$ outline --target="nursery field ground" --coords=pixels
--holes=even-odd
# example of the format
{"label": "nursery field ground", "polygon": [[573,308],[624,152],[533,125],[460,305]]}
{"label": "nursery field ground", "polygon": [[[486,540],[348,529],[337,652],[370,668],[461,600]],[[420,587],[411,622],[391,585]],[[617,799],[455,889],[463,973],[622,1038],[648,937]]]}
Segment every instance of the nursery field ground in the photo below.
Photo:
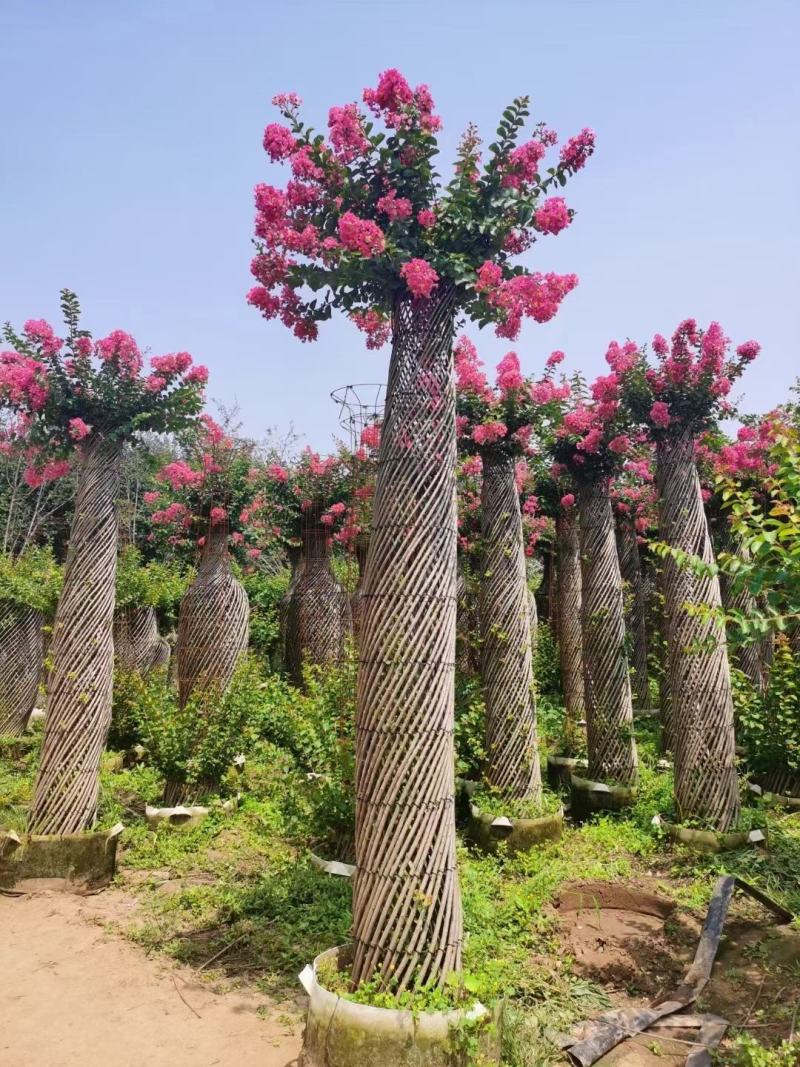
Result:
{"label": "nursery field ground", "polygon": [[[249,760],[241,782],[242,804],[233,814],[214,813],[196,829],[148,828],[143,818],[144,803],[156,801],[162,784],[150,767],[115,770],[110,756],[102,780],[101,823],[126,822],[115,886],[98,896],[0,898],[2,995],[11,1015],[0,1038],[0,1060],[22,1067],[71,1063],[64,1052],[49,1062],[46,1051],[57,1037],[62,1050],[81,1040],[88,1051],[74,1063],[197,1063],[284,1065],[292,1062],[299,1048],[303,1008],[296,975],[316,953],[348,938],[351,890],[347,881],[322,875],[308,864],[308,846],[314,837],[306,801],[308,775],[287,769],[270,750]],[[599,818],[526,855],[490,858],[459,850],[466,925],[465,967],[470,987],[482,998],[507,997],[506,1063],[520,1067],[561,1062],[549,1036],[610,1006],[646,1003],[675,986],[691,960],[711,892],[720,872],[739,874],[800,915],[800,815],[767,814],[770,847],[706,857],[668,846],[650,820],[668,802],[669,780],[653,769],[645,769],[640,801],[625,817]],[[797,1030],[800,999],[800,922],[781,927],[761,906],[737,893],[727,922],[713,977],[697,1007],[723,1015],[732,1024],[728,1046],[741,1033],[773,1046]],[[21,826],[33,776],[34,751],[23,742],[0,749],[0,824]],[[570,910],[563,896],[568,888],[598,882],[652,892],[667,902],[665,916],[644,915],[624,906]],[[683,1064],[687,1046],[649,1033],[614,1050],[607,1062],[630,1064]],[[762,1061],[738,1058],[735,1062],[756,1066]],[[779,1067],[798,1062],[787,1053]],[[16,1046],[23,1057],[7,1059]]]}

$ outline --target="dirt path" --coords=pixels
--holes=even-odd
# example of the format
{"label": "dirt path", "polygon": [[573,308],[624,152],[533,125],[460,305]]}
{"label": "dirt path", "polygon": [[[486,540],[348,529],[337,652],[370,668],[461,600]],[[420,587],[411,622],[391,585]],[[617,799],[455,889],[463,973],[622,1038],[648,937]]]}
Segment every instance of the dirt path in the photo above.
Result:
{"label": "dirt path", "polygon": [[142,950],[104,929],[102,925],[135,906],[121,891],[113,890],[90,898],[52,892],[18,898],[0,897],[0,1063],[5,1067],[165,1067],[288,1067],[295,1064],[300,1047],[300,1027],[284,1016],[282,1008],[253,993],[242,991],[217,994],[193,971],[147,958]]}

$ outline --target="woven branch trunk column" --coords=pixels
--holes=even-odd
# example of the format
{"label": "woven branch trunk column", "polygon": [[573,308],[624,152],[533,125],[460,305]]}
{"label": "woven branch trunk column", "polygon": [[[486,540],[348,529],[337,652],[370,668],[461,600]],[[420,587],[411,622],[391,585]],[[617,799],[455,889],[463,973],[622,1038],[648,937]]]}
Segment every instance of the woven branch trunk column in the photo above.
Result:
{"label": "woven branch trunk column", "polygon": [[[722,606],[717,576],[701,576],[667,556],[662,567],[672,704],[676,804],[680,819],[698,818],[710,822],[717,830],[725,831],[738,817],[739,801],[736,770],[733,708],[725,632],[714,620],[688,614],[686,605],[706,605],[717,609]],[[667,545],[711,564],[714,559],[694,456],[694,440],[687,432],[674,440],[659,440],[657,447],[657,474],[662,536]]]}
{"label": "woven branch trunk column", "polygon": [[637,755],[633,732],[632,700],[626,647],[622,583],[616,544],[614,522],[607,480],[601,480],[581,486],[579,497],[582,588],[582,627],[589,778],[628,785],[637,781]]}
{"label": "woven branch trunk column", "polygon": [[673,740],[672,698],[670,684],[670,674],[664,592],[664,561],[656,560],[653,566],[647,596],[648,616],[651,621],[650,631],[658,665],[660,744],[662,753],[673,752]]}
{"label": "woven branch trunk column", "polygon": [[352,620],[349,602],[344,589],[336,580],[331,569],[330,532],[320,520],[323,508],[316,504],[303,514],[301,522],[302,558],[298,579],[294,584],[287,614],[287,660],[290,676],[297,686],[303,683],[303,665],[308,664],[323,664],[342,661],[346,639],[352,632]]}
{"label": "woven branch trunk column", "polygon": [[555,598],[557,619],[558,645],[565,709],[564,736],[568,747],[574,748],[578,739],[578,722],[584,718],[585,705],[582,628],[581,624],[582,584],[577,509],[571,508],[558,514],[556,521],[557,563],[556,572],[557,594]]}
{"label": "woven branch trunk column", "polygon": [[149,606],[133,606],[116,610],[114,621],[114,648],[117,661],[125,670],[132,671],[145,675],[158,668],[168,666],[170,658],[170,648],[168,642],[159,635],[157,617],[155,609]]}
{"label": "woven branch trunk column", "polygon": [[0,735],[21,736],[24,732],[36,699],[44,658],[43,618],[41,613],[32,608],[7,600],[0,600]]}
{"label": "woven branch trunk column", "polygon": [[[743,672],[755,690],[761,692],[765,687],[766,674],[762,660],[764,641],[740,644],[732,647],[732,655],[737,667]],[[734,591],[731,579],[723,575],[720,579],[720,592],[726,611],[738,611],[749,617],[757,613],[758,609],[755,599],[745,585]],[[749,562],[749,552],[737,537],[728,545],[730,552],[744,562]]]}
{"label": "woven branch trunk column", "polygon": [[180,604],[176,650],[179,702],[184,707],[195,687],[202,689],[216,688],[221,694],[227,688],[239,662],[248,647],[249,627],[249,605],[246,592],[231,570],[227,544],[228,528],[226,523],[209,524],[201,560],[196,577],[185,594]]}
{"label": "woven branch trunk column", "polygon": [[454,290],[442,286],[435,297],[422,301],[397,300],[393,313],[392,349],[364,591],[365,602],[358,679],[356,731],[356,870],[353,889],[354,984],[379,971],[402,989],[412,984],[439,983],[461,966],[462,913],[455,854],[454,772],[454,676],[456,597],[455,399],[452,350],[455,304]]}
{"label": "woven branch trunk column", "polygon": [[486,711],[486,779],[488,784],[510,798],[540,798],[542,787],[538,755],[531,636],[531,613],[524,552],[521,515],[512,457],[486,450],[483,456],[483,474],[481,495],[483,552],[480,581],[480,610],[482,641],[481,673]]}
{"label": "woven branch trunk column", "polygon": [[117,498],[122,450],[120,442],[98,437],[87,446],[79,471],[75,507],[51,647],[52,665],[41,759],[29,819],[29,831],[41,834],[76,833],[91,827],[96,817],[100,763],[111,721],[114,652],[113,625],[118,536]]}
{"label": "woven branch trunk column", "polygon": [[369,535],[362,534],[357,537],[355,545],[355,553],[359,571],[359,575],[356,586],[351,598],[351,612],[354,642],[358,645],[362,626],[364,601],[363,600],[363,586],[369,542]]}
{"label": "woven branch trunk column", "polygon": [[648,675],[648,650],[645,594],[636,529],[632,520],[626,516],[620,516],[617,521],[618,552],[621,575],[628,588],[626,622],[631,638],[632,695],[635,706],[639,708],[650,708],[650,699]]}

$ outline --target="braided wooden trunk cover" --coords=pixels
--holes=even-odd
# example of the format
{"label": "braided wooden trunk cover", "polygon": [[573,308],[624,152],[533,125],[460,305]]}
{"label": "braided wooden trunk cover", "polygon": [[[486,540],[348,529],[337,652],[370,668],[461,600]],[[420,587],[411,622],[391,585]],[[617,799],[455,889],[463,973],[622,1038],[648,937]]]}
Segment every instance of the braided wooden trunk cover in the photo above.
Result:
{"label": "braided wooden trunk cover", "polygon": [[462,914],[455,855],[454,779],[454,677],[456,590],[455,401],[452,350],[455,298],[452,290],[442,286],[434,298],[419,301],[397,300],[393,314],[393,341],[369,550],[364,581],[364,608],[357,695],[356,838],[357,867],[353,888],[354,984],[379,970],[401,990],[411,984],[440,983],[461,964]]}
{"label": "braided wooden trunk cover", "polygon": [[228,531],[226,523],[210,524],[197,575],[185,594],[180,605],[176,651],[179,703],[184,708],[195,686],[201,689],[214,688],[222,692],[227,688],[239,662],[248,647],[249,625],[249,604],[246,592],[231,571],[227,545]]}
{"label": "braided wooden trunk cover", "polygon": [[7,600],[0,600],[0,735],[20,736],[24,732],[36,699],[44,658],[43,618],[39,612],[29,607]]}
{"label": "braided wooden trunk cover", "polygon": [[[719,831],[727,830],[738,817],[739,799],[735,760],[733,710],[725,632],[714,620],[688,614],[686,605],[722,606],[717,576],[701,576],[667,556],[663,565],[665,606],[672,705],[676,805],[680,819],[698,818],[709,822]],[[657,480],[662,538],[668,545],[712,564],[713,554],[694,456],[694,440],[688,433],[673,440],[661,440],[657,446]]]}
{"label": "braided wooden trunk cover", "polygon": [[542,786],[537,745],[531,635],[531,612],[526,570],[519,499],[515,483],[514,458],[486,449],[483,455],[483,474],[481,496],[481,529],[483,549],[480,584],[480,609],[482,640],[482,680],[486,712],[486,781],[511,798],[539,798]]}
{"label": "braided wooden trunk cover", "polygon": [[660,742],[662,752],[672,752],[673,744],[672,702],[670,684],[670,674],[664,592],[664,565],[662,560],[654,560],[651,572],[647,597],[648,615],[651,621],[650,632],[658,666]]}
{"label": "braided wooden trunk cover", "polygon": [[287,588],[280,600],[278,605],[279,653],[281,660],[279,665],[281,669],[288,670],[288,627],[289,609],[296,584],[299,580],[302,563],[302,553],[299,546],[291,545],[286,550],[290,568],[290,580]]}
{"label": "braided wooden trunk cover", "polygon": [[100,762],[111,720],[114,651],[113,630],[118,534],[116,499],[118,488],[122,446],[118,441],[96,438],[86,447],[78,477],[75,508],[64,571],[63,585],[56,613],[52,643],[47,713],[40,765],[29,817],[29,831],[38,834],[66,834],[79,832],[93,825],[97,806]]}
{"label": "braided wooden trunk cover", "polygon": [[[753,642],[734,646],[732,652],[735,664],[745,675],[755,690],[761,692],[765,687],[766,676],[765,665],[761,662],[764,651],[764,642]],[[725,575],[720,575],[720,591],[726,611],[739,611],[749,618],[758,611],[756,601],[746,586],[734,590],[733,583]],[[732,553],[745,562],[749,562],[749,552],[738,538],[727,546]]]}
{"label": "braided wooden trunk cover", "polygon": [[575,507],[559,513],[556,520],[557,563],[556,572],[557,594],[554,598],[557,620],[558,644],[565,709],[565,721],[564,728],[565,740],[570,748],[577,741],[578,721],[583,719],[585,712],[582,627],[581,626],[582,584],[577,513]]}
{"label": "braided wooden trunk cover", "polygon": [[328,529],[318,520],[323,509],[315,505],[303,515],[301,526],[302,560],[297,579],[293,586],[287,614],[287,664],[290,675],[297,686],[303,683],[303,664],[322,664],[340,661],[343,657],[346,638],[352,633],[352,620],[349,600],[344,589],[336,580],[331,569],[330,536]]}
{"label": "braided wooden trunk cover", "polygon": [[622,584],[615,537],[614,522],[607,480],[581,485],[579,496],[582,587],[582,625],[589,778],[597,781],[633,784],[637,776],[637,754],[632,732],[633,722],[630,680],[625,644],[625,632]]}
{"label": "braided wooden trunk cover", "polygon": [[125,670],[138,672],[145,675],[158,668],[168,666],[170,658],[170,648],[168,642],[159,635],[157,616],[154,608],[147,606],[131,607],[116,610],[114,621],[114,648],[117,661]]}
{"label": "braided wooden trunk cover", "polygon": [[362,534],[356,539],[355,552],[359,570],[359,575],[355,589],[352,595],[350,603],[354,641],[358,647],[363,619],[363,586],[369,542],[369,534]]}
{"label": "braided wooden trunk cover", "polygon": [[650,708],[650,698],[648,676],[648,648],[646,622],[646,605],[636,528],[629,516],[620,516],[617,520],[618,551],[621,575],[627,587],[626,621],[631,640],[632,694],[634,704],[640,708]]}

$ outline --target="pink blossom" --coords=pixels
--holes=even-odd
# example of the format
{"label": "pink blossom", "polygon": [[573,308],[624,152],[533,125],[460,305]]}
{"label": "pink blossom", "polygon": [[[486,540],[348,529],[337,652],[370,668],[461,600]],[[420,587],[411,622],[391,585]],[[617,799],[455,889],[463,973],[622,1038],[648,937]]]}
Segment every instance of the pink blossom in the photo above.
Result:
{"label": "pink blossom", "polygon": [[385,245],[385,237],[379,226],[371,220],[361,219],[351,212],[346,212],[339,219],[338,228],[339,237],[344,247],[351,251],[357,252],[365,258],[371,258],[383,252]]}
{"label": "pink blossom", "polygon": [[546,362],[546,366],[550,368],[554,367],[561,363],[565,359],[565,355],[563,351],[557,350],[551,353]]}
{"label": "pink blossom", "polygon": [[478,454],[465,458],[461,466],[461,470],[463,474],[469,477],[476,477],[482,474],[483,466],[482,458]]}
{"label": "pink blossom", "polygon": [[91,427],[82,419],[78,417],[69,420],[68,425],[68,431],[69,435],[73,440],[78,441],[82,440],[91,433]]}
{"label": "pink blossom", "polygon": [[519,389],[523,386],[524,382],[521,372],[518,356],[513,352],[508,352],[496,367],[496,384],[503,394]]}
{"label": "pink blossom", "polygon": [[161,497],[161,493],[156,491],[146,491],[143,495],[144,503],[148,505],[148,506],[158,502]]}
{"label": "pink blossom", "polygon": [[254,560],[259,558],[262,554],[262,550],[256,547],[248,549],[247,555]]}
{"label": "pink blossom", "polygon": [[300,107],[302,103],[302,98],[294,92],[276,94],[272,99],[272,104],[284,111],[293,111]]}
{"label": "pink blossom", "polygon": [[602,430],[595,426],[580,440],[576,444],[577,449],[588,454],[596,454],[599,450],[602,443]]}
{"label": "pink blossom", "polygon": [[668,405],[662,401],[655,401],[650,410],[650,418],[656,427],[661,428],[665,428],[669,426],[671,421],[671,417]]}
{"label": "pink blossom", "polygon": [[246,297],[247,303],[259,309],[264,317],[267,319],[275,318],[278,314],[281,306],[281,302],[279,298],[271,294],[267,289],[262,286],[255,286],[248,292]]}
{"label": "pink blossom", "polygon": [[265,129],[263,137],[263,147],[273,161],[279,161],[287,159],[295,149],[295,139],[290,129],[280,123],[270,123]]}
{"label": "pink blossom", "polygon": [[157,476],[159,480],[166,481],[176,491],[182,488],[196,486],[202,482],[203,478],[202,472],[193,470],[185,461],[179,460],[168,464],[160,470]]}
{"label": "pink blossom", "polygon": [[564,199],[560,197],[550,197],[536,211],[534,217],[536,226],[541,232],[555,235],[559,233],[571,223],[572,217]]}
{"label": "pink blossom", "polygon": [[41,410],[47,400],[49,392],[45,365],[38,360],[13,351],[7,351],[0,354],[0,396],[12,406],[28,408],[33,411]]}
{"label": "pink blossom", "polygon": [[539,140],[534,139],[518,147],[511,152],[507,171],[503,178],[502,183],[505,187],[519,188],[523,185],[533,183],[538,174],[540,163],[545,154],[545,148]]}
{"label": "pink blossom", "polygon": [[391,335],[391,325],[385,314],[377,309],[351,311],[349,315],[350,319],[358,329],[366,334],[366,345],[368,349],[373,350],[381,348],[389,339]]}
{"label": "pink blossom", "polygon": [[144,387],[148,392],[155,393],[159,392],[167,386],[167,379],[160,375],[152,374],[144,380]]}
{"label": "pink blossom", "polygon": [[622,455],[627,454],[632,447],[630,439],[627,435],[623,434],[615,437],[609,441],[608,446],[609,450],[615,453]]}
{"label": "pink blossom", "polygon": [[485,396],[489,391],[487,380],[480,368],[484,365],[478,357],[476,347],[464,334],[457,339],[454,349],[454,358],[457,388],[461,391],[474,393]]}
{"label": "pink blossom", "polygon": [[289,475],[285,468],[278,464],[272,464],[267,467],[267,474],[269,478],[280,483],[287,483]]}
{"label": "pink blossom", "polygon": [[331,107],[329,111],[328,122],[331,143],[335,154],[342,163],[349,163],[359,156],[365,154],[369,148],[369,142],[364,132],[363,125],[363,118],[354,102],[340,107]]}
{"label": "pink blossom", "polygon": [[199,364],[191,367],[184,377],[185,383],[191,383],[204,384],[208,381],[209,371],[205,365]]}
{"label": "pink blossom", "polygon": [[176,501],[170,504],[164,509],[152,513],[149,520],[155,525],[170,525],[180,523],[186,523],[186,519],[190,520],[190,514],[184,504]]}
{"label": "pink blossom", "polygon": [[762,347],[757,341],[751,340],[739,345],[736,350],[737,355],[744,361],[750,362],[757,357]]}
{"label": "pink blossom", "polygon": [[606,355],[606,361],[615,373],[620,374],[624,374],[631,370],[636,363],[639,357],[639,351],[636,345],[632,342],[627,342],[621,347],[617,341],[612,341],[609,345]]}
{"label": "pink blossom", "polygon": [[312,182],[322,182],[325,176],[324,170],[312,159],[313,151],[312,145],[304,145],[291,155],[290,162],[292,173],[296,179]]}
{"label": "pink blossom", "polygon": [[379,447],[381,438],[381,431],[379,425],[373,424],[363,427],[360,437],[360,443],[376,451]]}
{"label": "pink blossom", "polygon": [[24,323],[23,332],[29,341],[38,344],[45,356],[53,356],[57,354],[63,345],[63,341],[56,336],[51,325],[43,320],[29,320]]}
{"label": "pink blossom", "polygon": [[172,354],[152,357],[150,361],[152,369],[160,373],[170,377],[182,374],[190,368],[192,364],[192,359],[189,353],[182,352]]}
{"label": "pink blossom", "polygon": [[137,344],[131,335],[121,330],[115,330],[105,338],[98,341],[96,347],[99,358],[105,362],[116,361],[121,374],[132,378],[139,374],[142,367],[142,360]]}
{"label": "pink blossom", "polygon": [[211,507],[210,514],[210,520],[213,525],[217,525],[228,520],[228,514],[225,508],[219,506]]}
{"label": "pink blossom", "polygon": [[477,272],[477,277],[475,288],[477,292],[490,292],[498,288],[503,280],[503,273],[501,268],[497,263],[487,260],[482,265]]}
{"label": "pink blossom", "polygon": [[256,208],[266,225],[276,225],[284,222],[287,209],[287,199],[285,193],[273,186],[262,183],[255,186],[254,192]]}
{"label": "pink blossom", "polygon": [[429,209],[421,209],[417,215],[417,220],[420,226],[426,229],[431,228],[436,225],[437,219],[435,213]]}
{"label": "pink blossom", "polygon": [[479,424],[473,429],[471,436],[475,443],[481,446],[491,445],[503,439],[508,434],[507,426],[502,422],[497,420]]}
{"label": "pink blossom", "polygon": [[392,189],[384,196],[378,199],[376,206],[378,210],[384,214],[392,221],[404,220],[410,218],[413,210],[411,201],[409,199],[397,196],[396,190]]}
{"label": "pink blossom", "polygon": [[439,276],[433,267],[422,258],[414,258],[403,264],[400,270],[400,274],[412,295],[418,298],[428,298],[439,281]]}
{"label": "pink blossom", "polygon": [[575,503],[575,495],[572,493],[567,493],[561,497],[560,503],[563,508],[567,509],[572,507]]}
{"label": "pink blossom", "polygon": [[579,134],[569,139],[563,146],[560,153],[560,162],[565,169],[574,173],[583,167],[595,149],[595,136],[594,131],[585,127]]}

